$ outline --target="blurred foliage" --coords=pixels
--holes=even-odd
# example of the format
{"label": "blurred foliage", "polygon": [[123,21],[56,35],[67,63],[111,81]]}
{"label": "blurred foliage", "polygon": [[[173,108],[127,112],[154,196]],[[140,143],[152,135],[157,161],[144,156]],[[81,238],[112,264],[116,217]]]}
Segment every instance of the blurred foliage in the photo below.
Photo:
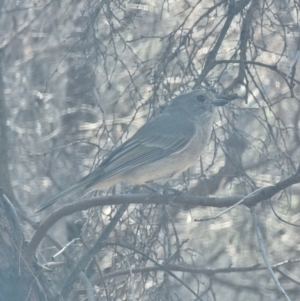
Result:
{"label": "blurred foliage", "polygon": [[[211,141],[198,163],[181,177],[168,183],[171,187],[204,196],[211,194],[218,196],[245,195],[258,188],[273,184],[295,173],[299,163],[300,71],[299,3],[295,1],[244,0],[198,1],[190,0],[148,1],[66,0],[62,1],[4,0],[0,19],[3,55],[2,65],[7,113],[10,176],[15,193],[27,214],[36,220],[44,219],[47,214],[33,215],[33,210],[40,202],[78,180],[89,172],[115,147],[127,139],[150,118],[160,113],[173,97],[183,91],[203,87],[220,95],[236,93],[241,97],[218,111]],[[195,300],[195,296],[164,270],[146,270],[154,265],[148,257],[163,265],[167,263],[187,268],[185,272],[175,272],[178,277],[204,300],[278,300],[281,296],[266,270],[229,273],[203,273],[189,272],[188,268],[213,268],[247,267],[263,263],[248,207],[240,206],[217,219],[204,222],[194,222],[194,219],[215,215],[223,210],[207,207],[187,210],[170,206],[131,205],[109,238],[111,243],[127,244],[146,255],[142,256],[133,250],[114,245],[106,246],[89,265],[85,271],[93,285],[97,300]],[[281,222],[274,214],[270,204],[281,218],[299,225],[299,185],[295,185],[256,207],[269,259],[272,264],[300,258],[298,227]],[[94,242],[116,211],[117,206],[106,206],[71,216],[55,225],[50,234],[62,244],[79,235],[80,241],[68,250],[76,261]],[[299,261],[282,266],[276,274],[290,298],[296,301],[300,293]],[[63,267],[50,274],[55,290],[59,291],[65,279],[73,270]],[[57,250],[46,238],[40,248],[39,261],[45,264]],[[81,300],[86,293],[83,284],[78,280],[72,295],[73,300]],[[131,193],[133,189],[120,185],[103,194]],[[77,193],[61,203],[77,201],[83,194]],[[26,225],[27,237],[32,237],[33,229]],[[125,271],[121,276],[116,272]]]}

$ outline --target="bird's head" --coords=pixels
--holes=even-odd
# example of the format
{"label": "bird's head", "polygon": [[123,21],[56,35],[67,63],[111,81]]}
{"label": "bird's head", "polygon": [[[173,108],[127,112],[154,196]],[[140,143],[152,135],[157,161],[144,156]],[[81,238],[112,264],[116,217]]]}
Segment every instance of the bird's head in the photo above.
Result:
{"label": "bird's head", "polygon": [[212,114],[215,106],[222,106],[228,103],[228,101],[221,99],[216,99],[213,94],[203,89],[199,90],[193,90],[182,94],[174,98],[169,107],[170,110],[183,110],[188,112],[193,115]]}

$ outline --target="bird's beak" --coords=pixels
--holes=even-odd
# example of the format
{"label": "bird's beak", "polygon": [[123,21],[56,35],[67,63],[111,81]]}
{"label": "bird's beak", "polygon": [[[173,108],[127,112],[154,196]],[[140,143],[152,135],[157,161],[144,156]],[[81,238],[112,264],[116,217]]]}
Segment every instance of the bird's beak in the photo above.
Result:
{"label": "bird's beak", "polygon": [[230,101],[223,99],[215,99],[217,100],[213,101],[213,104],[216,106],[223,106],[229,103]]}

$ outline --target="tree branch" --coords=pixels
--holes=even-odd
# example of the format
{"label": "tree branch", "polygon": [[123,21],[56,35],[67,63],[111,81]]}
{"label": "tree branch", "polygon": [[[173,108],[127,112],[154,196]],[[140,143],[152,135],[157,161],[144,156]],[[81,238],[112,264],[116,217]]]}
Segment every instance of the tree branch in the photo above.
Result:
{"label": "tree branch", "polygon": [[[222,208],[232,206],[241,200],[244,196],[226,197],[222,198],[214,197],[200,197],[183,194],[175,195],[172,194],[168,195],[157,195],[153,196],[145,195],[120,195],[100,197],[93,198],[70,204],[62,207],[53,212],[45,221],[43,221],[29,243],[26,252],[26,257],[28,260],[33,257],[39,244],[49,229],[59,220],[64,217],[79,211],[86,210],[93,207],[108,205],[127,204],[157,204],[166,205],[171,204],[182,205],[185,207],[191,205]],[[243,202],[244,205],[249,206],[253,206],[265,200],[269,199],[279,192],[287,188],[296,183],[300,183],[300,174],[299,167],[297,173],[286,179],[275,184],[271,187],[262,188],[257,194],[252,195]]]}

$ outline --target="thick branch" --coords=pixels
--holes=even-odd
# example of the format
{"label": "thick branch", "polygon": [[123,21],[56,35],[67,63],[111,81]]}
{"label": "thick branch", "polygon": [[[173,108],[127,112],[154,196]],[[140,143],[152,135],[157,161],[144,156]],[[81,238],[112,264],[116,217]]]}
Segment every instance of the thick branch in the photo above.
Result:
{"label": "thick branch", "polygon": [[[198,197],[185,194],[175,195],[172,194],[168,195],[157,195],[153,196],[145,195],[118,195],[87,199],[80,202],[73,203],[62,207],[55,211],[43,222],[41,224],[28,245],[26,257],[29,259],[33,257],[39,244],[47,232],[56,222],[62,218],[78,211],[86,210],[90,208],[98,206],[124,204],[162,204],[160,205],[176,204],[185,206],[192,205],[211,207],[216,207],[220,208],[232,206],[243,198],[243,196],[227,197],[223,198],[213,197]],[[274,195],[296,183],[300,183],[300,174],[299,169],[296,174],[286,179],[275,184],[271,187],[266,187],[265,189],[261,189],[258,193],[246,199],[242,204],[249,206],[253,206],[265,200],[272,198]]]}
{"label": "thick branch", "polygon": [[214,46],[207,57],[203,70],[200,75],[198,79],[195,82],[195,87],[196,87],[200,86],[203,81],[207,76],[210,71],[214,68],[215,64],[216,57],[228,31],[233,20],[236,15],[237,15],[249,4],[250,0],[244,0],[242,1],[235,3],[235,5],[233,1],[229,1],[228,11],[227,14],[227,18],[224,25]]}

